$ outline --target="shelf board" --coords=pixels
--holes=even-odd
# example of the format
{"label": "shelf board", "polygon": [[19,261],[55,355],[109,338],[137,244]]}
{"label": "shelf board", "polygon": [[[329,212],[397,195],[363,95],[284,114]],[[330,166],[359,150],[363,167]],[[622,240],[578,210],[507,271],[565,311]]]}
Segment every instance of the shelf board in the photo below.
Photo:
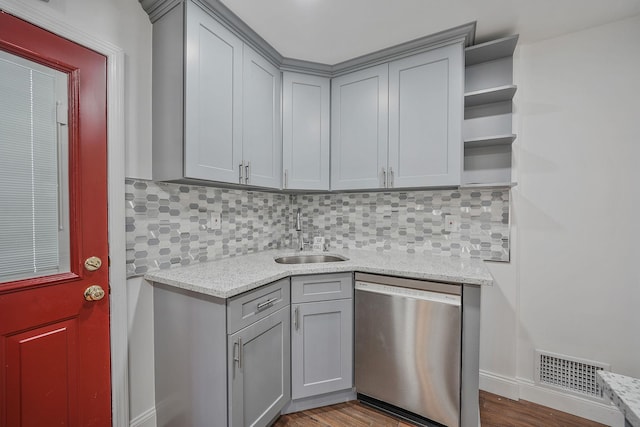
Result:
{"label": "shelf board", "polygon": [[499,102],[508,101],[512,99],[518,87],[514,85],[507,85],[486,89],[464,93],[464,101],[465,107],[469,107]]}
{"label": "shelf board", "polygon": [[465,49],[465,66],[471,66],[479,63],[491,61],[505,57],[512,56],[518,40],[519,35],[515,35],[472,46]]}
{"label": "shelf board", "polygon": [[464,183],[459,186],[460,189],[471,188],[496,188],[500,187],[504,188],[505,187],[512,188],[517,186],[517,182],[498,182],[494,183]]}
{"label": "shelf board", "polygon": [[465,139],[464,144],[465,148],[471,148],[492,146],[501,145],[510,145],[516,138],[516,134],[506,134],[502,135],[495,135],[483,137]]}

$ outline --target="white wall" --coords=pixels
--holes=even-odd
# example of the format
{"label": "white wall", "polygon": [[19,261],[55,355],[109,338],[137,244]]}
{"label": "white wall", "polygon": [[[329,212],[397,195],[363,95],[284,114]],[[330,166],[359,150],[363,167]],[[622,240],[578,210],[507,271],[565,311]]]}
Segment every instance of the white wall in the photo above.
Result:
{"label": "white wall", "polygon": [[[520,385],[520,397],[554,405],[564,410],[590,417],[589,410],[562,399],[551,399],[530,383],[534,377],[534,348],[610,364],[613,372],[640,377],[640,324],[639,221],[640,193],[637,163],[640,158],[640,77],[640,16],[520,47],[514,69],[519,96],[514,100],[517,138],[514,148],[514,160],[518,185],[513,191],[513,219],[517,236],[512,247],[513,266],[491,266],[498,285],[483,296],[481,370],[510,377],[514,371],[514,363],[506,354],[515,354],[515,376],[509,379]],[[509,351],[517,324],[516,352]]]}
{"label": "white wall", "polygon": [[128,319],[129,393],[131,427],[152,427],[156,426],[155,415],[154,345],[153,308],[153,287],[142,278],[127,279]]}
{"label": "white wall", "polygon": [[151,55],[152,27],[147,15],[137,0],[49,0],[45,2],[38,0],[20,0],[20,1],[47,14],[54,19],[101,40],[112,44],[122,49],[125,54],[125,111],[126,121],[125,125],[126,139],[126,176],[151,180]]}

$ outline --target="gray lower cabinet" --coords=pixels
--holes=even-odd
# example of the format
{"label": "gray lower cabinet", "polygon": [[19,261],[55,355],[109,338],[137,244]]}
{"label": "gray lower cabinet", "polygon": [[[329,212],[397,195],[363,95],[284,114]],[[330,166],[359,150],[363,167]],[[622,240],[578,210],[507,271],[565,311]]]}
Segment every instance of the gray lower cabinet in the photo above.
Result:
{"label": "gray lower cabinet", "polygon": [[294,321],[291,340],[292,350],[292,399],[298,399],[346,389],[352,387],[353,369],[352,351],[353,339],[353,299],[348,299],[338,300],[298,304],[292,306]]}
{"label": "gray lower cabinet", "polygon": [[286,278],[226,300],[161,284],[154,284],[154,317],[155,387],[157,427],[210,427],[245,426],[266,427],[290,400],[290,280]]}
{"label": "gray lower cabinet", "polygon": [[292,322],[291,345],[292,362],[291,367],[292,400],[304,398],[352,388],[353,384],[353,277],[351,273],[292,277]]}
{"label": "gray lower cabinet", "polygon": [[227,341],[228,365],[229,426],[235,427],[252,426],[266,426],[276,417],[291,398],[290,387],[290,334],[289,309],[286,307],[229,336]]}

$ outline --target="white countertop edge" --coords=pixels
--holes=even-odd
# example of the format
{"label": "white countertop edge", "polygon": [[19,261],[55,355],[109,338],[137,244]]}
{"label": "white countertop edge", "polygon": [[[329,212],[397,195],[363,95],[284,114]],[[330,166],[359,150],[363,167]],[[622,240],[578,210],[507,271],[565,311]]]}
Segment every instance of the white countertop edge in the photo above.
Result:
{"label": "white countertop edge", "polygon": [[[261,252],[205,262],[190,266],[164,270],[159,270],[145,274],[144,278],[149,281],[220,298],[226,299],[290,276],[347,272],[360,272],[427,280],[482,286],[492,286],[493,280],[487,268],[481,260],[453,259],[446,257],[397,253],[391,254],[357,250],[346,250],[342,252],[325,252],[324,255],[337,255],[347,257],[347,261],[330,263],[288,264],[276,264],[274,258],[300,254],[287,249]],[[375,261],[393,264],[403,264],[408,258],[415,258],[415,261],[424,261],[417,269],[415,265],[409,267],[377,266]],[[454,265],[457,264],[475,264],[475,268],[467,267],[475,271],[464,271],[464,267]],[[239,271],[246,267],[246,262],[252,264],[253,269],[249,268],[245,271]],[[304,252],[305,256],[315,252]],[[447,272],[437,271],[445,268]],[[218,275],[216,279],[208,279]]]}
{"label": "white countertop edge", "polygon": [[603,389],[603,393],[621,410],[626,420],[634,427],[640,427],[640,379],[638,379],[606,371],[598,371],[598,381]]}

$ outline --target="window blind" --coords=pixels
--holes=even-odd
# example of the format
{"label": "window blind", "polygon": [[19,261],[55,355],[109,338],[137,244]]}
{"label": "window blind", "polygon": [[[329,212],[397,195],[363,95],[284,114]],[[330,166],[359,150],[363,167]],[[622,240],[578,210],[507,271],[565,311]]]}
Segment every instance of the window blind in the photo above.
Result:
{"label": "window blind", "polygon": [[58,133],[56,117],[56,72],[46,73],[25,65],[26,61],[3,52],[0,58],[0,202],[2,206],[0,213],[0,282],[3,282],[55,273],[69,267],[60,263],[68,258],[68,247],[61,247],[60,230],[62,212],[59,212],[59,195]]}

